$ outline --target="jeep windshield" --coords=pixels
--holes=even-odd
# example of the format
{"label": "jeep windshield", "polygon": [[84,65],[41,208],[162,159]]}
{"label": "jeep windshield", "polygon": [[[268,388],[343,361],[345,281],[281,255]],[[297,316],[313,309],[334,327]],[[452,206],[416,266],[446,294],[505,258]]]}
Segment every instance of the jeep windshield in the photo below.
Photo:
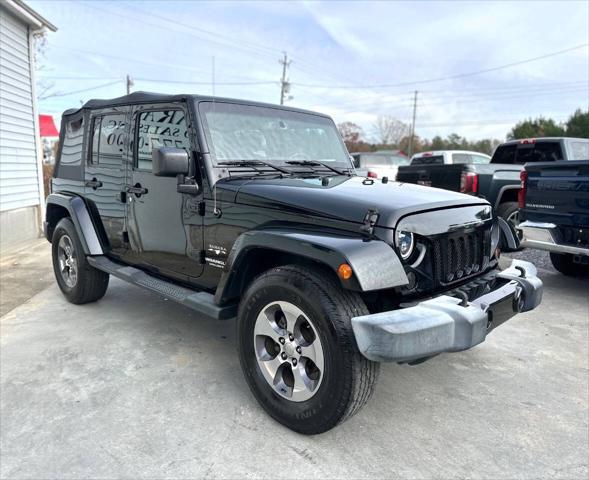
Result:
{"label": "jeep windshield", "polygon": [[332,120],[323,116],[277,108],[219,102],[199,102],[199,111],[210,153],[215,166],[261,162],[289,168],[304,166],[310,168],[322,165],[333,171],[352,169],[352,165],[344,145]]}

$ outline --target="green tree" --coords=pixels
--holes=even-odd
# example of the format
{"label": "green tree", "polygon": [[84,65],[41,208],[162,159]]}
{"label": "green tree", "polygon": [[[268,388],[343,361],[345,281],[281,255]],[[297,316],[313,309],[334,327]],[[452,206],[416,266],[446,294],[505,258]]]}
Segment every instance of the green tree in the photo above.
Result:
{"label": "green tree", "polygon": [[507,135],[508,140],[535,137],[554,137],[565,136],[565,128],[561,125],[557,124],[553,119],[540,117],[536,119],[530,119],[517,123]]}
{"label": "green tree", "polygon": [[574,113],[568,120],[566,123],[566,135],[570,137],[589,138],[589,110],[584,113],[581,109],[577,109]]}

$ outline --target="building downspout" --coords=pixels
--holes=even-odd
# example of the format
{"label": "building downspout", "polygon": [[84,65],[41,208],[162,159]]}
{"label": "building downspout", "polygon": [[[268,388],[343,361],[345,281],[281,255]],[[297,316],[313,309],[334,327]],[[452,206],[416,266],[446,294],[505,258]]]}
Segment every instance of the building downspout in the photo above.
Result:
{"label": "building downspout", "polygon": [[43,151],[41,145],[39,120],[37,108],[36,87],[35,56],[34,52],[35,44],[34,31],[29,25],[28,29],[29,55],[29,60],[32,102],[32,111],[34,124],[35,140],[35,144],[37,163],[38,190],[39,196],[38,221],[37,229],[40,236],[42,233],[42,227],[45,216],[45,196],[44,187],[43,164]]}

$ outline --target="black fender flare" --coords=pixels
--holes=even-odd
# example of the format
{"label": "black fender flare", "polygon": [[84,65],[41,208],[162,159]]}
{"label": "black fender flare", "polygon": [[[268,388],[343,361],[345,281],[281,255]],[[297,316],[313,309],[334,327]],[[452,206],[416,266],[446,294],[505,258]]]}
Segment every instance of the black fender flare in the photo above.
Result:
{"label": "black fender flare", "polygon": [[514,235],[512,229],[508,223],[502,218],[497,216],[496,219],[499,227],[504,236],[505,240],[507,244],[510,249],[517,249],[519,246],[519,242]]}
{"label": "black fender flare", "polygon": [[46,202],[48,208],[51,205],[56,205],[65,208],[68,212],[77,232],[85,254],[88,255],[103,255],[104,251],[89,210],[83,199],[76,195],[61,193],[53,193],[48,196]]}
{"label": "black fender flare", "polygon": [[352,266],[353,276],[349,281],[340,280],[343,287],[347,289],[365,292],[390,288],[407,284],[408,280],[403,265],[392,247],[380,240],[368,240],[364,238],[304,231],[304,230],[273,229],[271,230],[254,230],[243,233],[237,239],[230,252],[215,294],[215,303],[222,304],[235,298],[241,285],[240,273],[248,260],[248,253],[256,249],[262,249],[290,254],[322,264],[336,273],[339,266],[344,262]]}

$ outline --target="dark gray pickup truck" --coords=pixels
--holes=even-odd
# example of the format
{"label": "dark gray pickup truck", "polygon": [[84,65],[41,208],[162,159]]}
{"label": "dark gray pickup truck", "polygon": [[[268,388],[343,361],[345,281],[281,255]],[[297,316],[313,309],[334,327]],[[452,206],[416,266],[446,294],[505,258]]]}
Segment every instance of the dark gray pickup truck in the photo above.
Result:
{"label": "dark gray pickup truck", "polygon": [[563,274],[574,276],[589,275],[589,160],[577,161],[541,163],[527,165],[521,174],[522,188],[519,193],[521,222],[518,228],[523,246],[550,251],[550,257],[554,267]]}
{"label": "dark gray pickup truck", "polygon": [[[525,163],[547,162],[563,160],[583,160],[589,158],[589,139],[550,137],[545,138],[514,140],[499,145],[495,151],[489,164],[476,163],[447,165],[434,163],[422,163],[399,167],[397,177],[398,182],[413,183],[466,193],[486,199],[493,205],[496,214],[508,222],[514,230],[519,222],[517,195],[520,185],[520,173]],[[504,240],[503,247],[515,248]]]}

